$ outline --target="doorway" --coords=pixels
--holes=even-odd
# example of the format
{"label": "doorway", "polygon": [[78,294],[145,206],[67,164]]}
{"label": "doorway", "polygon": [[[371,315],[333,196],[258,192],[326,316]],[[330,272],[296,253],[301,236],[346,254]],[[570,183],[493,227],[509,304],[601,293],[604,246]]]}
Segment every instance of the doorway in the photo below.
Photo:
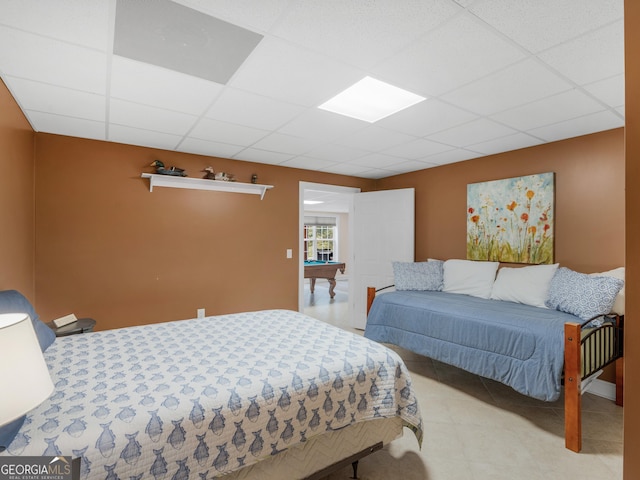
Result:
{"label": "doorway", "polygon": [[[352,225],[353,194],[360,192],[359,188],[304,182],[300,182],[299,217],[299,311],[332,324],[340,326],[344,322],[348,322],[350,306],[349,297],[349,274],[353,256],[350,246],[352,242]],[[311,293],[311,279],[304,279],[304,260],[316,260],[320,263],[333,262],[338,265],[344,263],[344,274],[338,267],[335,273],[335,285],[332,289],[330,281],[324,278],[314,279],[314,292]]]}

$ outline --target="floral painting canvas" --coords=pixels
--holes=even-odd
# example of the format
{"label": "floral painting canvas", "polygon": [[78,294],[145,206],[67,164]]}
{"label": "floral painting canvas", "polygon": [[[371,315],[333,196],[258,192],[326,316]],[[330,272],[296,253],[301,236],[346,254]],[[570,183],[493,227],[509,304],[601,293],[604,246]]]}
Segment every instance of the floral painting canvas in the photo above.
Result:
{"label": "floral painting canvas", "polygon": [[552,264],[554,257],[554,172],[472,184],[467,185],[467,259],[534,264]]}

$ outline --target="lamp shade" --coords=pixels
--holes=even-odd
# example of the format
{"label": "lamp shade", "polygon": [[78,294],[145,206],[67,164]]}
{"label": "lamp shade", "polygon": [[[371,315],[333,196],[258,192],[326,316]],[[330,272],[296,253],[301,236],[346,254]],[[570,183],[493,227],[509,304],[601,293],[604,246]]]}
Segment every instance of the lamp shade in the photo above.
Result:
{"label": "lamp shade", "polygon": [[0,314],[0,382],[3,392],[0,396],[0,426],[11,422],[42,403],[52,392],[54,387],[29,315],[25,313]]}

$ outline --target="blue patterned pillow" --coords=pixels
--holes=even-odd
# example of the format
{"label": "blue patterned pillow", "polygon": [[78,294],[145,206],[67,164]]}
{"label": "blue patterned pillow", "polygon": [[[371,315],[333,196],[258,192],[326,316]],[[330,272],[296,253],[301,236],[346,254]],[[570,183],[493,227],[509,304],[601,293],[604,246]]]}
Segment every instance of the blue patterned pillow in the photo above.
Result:
{"label": "blue patterned pillow", "polygon": [[432,260],[427,262],[393,262],[394,281],[396,290],[424,290],[441,291],[443,284],[443,261]]}
{"label": "blue patterned pillow", "polygon": [[575,315],[584,320],[588,320],[597,316],[610,313],[618,293],[624,285],[624,281],[617,278],[601,276],[592,276],[576,272],[564,267],[557,269],[550,285],[548,298],[545,303],[547,307]]}

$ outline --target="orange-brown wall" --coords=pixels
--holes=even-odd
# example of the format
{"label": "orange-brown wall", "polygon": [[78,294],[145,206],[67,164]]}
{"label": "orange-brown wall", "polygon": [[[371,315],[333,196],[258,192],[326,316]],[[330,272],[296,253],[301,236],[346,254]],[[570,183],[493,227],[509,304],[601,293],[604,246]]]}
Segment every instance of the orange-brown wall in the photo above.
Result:
{"label": "orange-brown wall", "polygon": [[[624,152],[624,129],[609,131],[477,159],[387,178],[379,182],[379,188],[392,188],[415,187],[416,191],[416,259],[439,258],[466,258],[467,184],[545,172],[555,172],[555,261],[564,266],[587,273],[607,270],[625,265]],[[605,370],[601,380],[615,382],[615,369],[611,366]]]}
{"label": "orange-brown wall", "polygon": [[[271,308],[298,309],[298,255],[299,181],[307,181],[372,189],[375,181],[310,171],[200,156],[48,134],[36,134],[36,286],[39,314],[46,319],[73,312],[78,316],[93,316],[101,329],[195,317],[197,308],[205,308],[208,315]],[[258,195],[155,187],[150,194],[148,180],[140,177],[141,172],[154,172],[149,165],[155,159],[186,169],[190,177],[202,177],[205,166],[212,165],[215,170],[233,173],[238,181],[249,182],[253,173],[258,174],[258,182],[274,186],[261,201]],[[296,253],[293,259],[285,258],[288,247]]]}
{"label": "orange-brown wall", "polygon": [[35,301],[34,276],[34,134],[29,124],[3,82],[0,80],[0,173],[0,246],[0,290],[11,289],[18,289],[32,301]]}
{"label": "orange-brown wall", "polygon": [[625,346],[624,437],[624,480],[634,480],[640,478],[640,352],[638,345],[640,338],[640,298],[637,294],[640,287],[640,251],[638,243],[640,236],[640,191],[638,184],[640,177],[640,31],[638,27],[640,21],[640,3],[636,0],[625,0],[625,39],[626,103],[625,107],[626,125],[625,131],[626,163],[626,275]]}
{"label": "orange-brown wall", "polygon": [[437,258],[466,258],[467,184],[545,172],[555,172],[555,261],[570,268],[587,273],[624,266],[624,226],[625,222],[624,201],[624,133],[623,128],[439,167],[379,180],[380,189],[411,187],[416,188],[416,259]]}

